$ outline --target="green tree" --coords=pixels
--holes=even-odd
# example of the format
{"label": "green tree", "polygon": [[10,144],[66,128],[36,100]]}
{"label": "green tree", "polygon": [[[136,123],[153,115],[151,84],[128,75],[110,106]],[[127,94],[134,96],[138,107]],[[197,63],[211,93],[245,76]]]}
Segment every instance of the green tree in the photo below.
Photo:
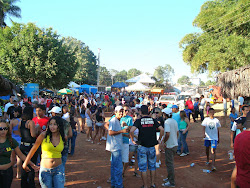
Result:
{"label": "green tree", "polygon": [[21,10],[18,6],[14,5],[18,0],[0,0],[0,27],[5,27],[6,25],[5,21],[8,16],[12,16],[14,17],[21,18]]}
{"label": "green tree", "polygon": [[103,85],[110,86],[112,82],[111,77],[111,75],[107,68],[105,67],[100,66],[100,79],[99,77],[100,82],[99,80],[100,85]]}
{"label": "green tree", "polygon": [[154,70],[154,75],[153,75],[155,79],[157,81],[157,85],[158,84],[162,85],[160,84],[166,85],[170,83],[168,82],[171,82],[172,77],[174,74],[174,69],[168,64],[164,65],[166,66],[160,66],[156,67],[155,72]]}
{"label": "green tree", "polygon": [[200,86],[205,86],[205,82],[203,81],[201,81],[200,84]]}
{"label": "green tree", "polygon": [[131,68],[133,69],[129,69],[127,73],[127,79],[129,79],[139,75],[143,73],[139,70],[135,68]]}
{"label": "green tree", "polygon": [[250,24],[249,22],[250,16],[249,12],[250,8],[249,0],[214,0],[212,1],[208,1],[203,4],[200,12],[193,22],[194,26],[199,28],[203,31],[200,33],[194,33],[188,34],[180,41],[179,45],[183,50],[182,54],[184,62],[191,66],[191,71],[194,72],[201,73],[207,71],[211,74],[212,72],[217,71],[223,72],[229,70],[235,69],[250,63],[250,53],[249,49],[250,43],[249,35],[250,31]]}
{"label": "green tree", "polygon": [[115,75],[114,79],[115,81],[113,82],[125,82],[126,79],[127,81],[127,71],[125,70],[123,70],[119,72]]}
{"label": "green tree", "polygon": [[53,32],[52,28],[42,29],[38,28],[35,24],[31,23],[25,24],[21,24],[13,23],[13,27],[0,28],[0,74],[8,78],[16,83],[39,83],[42,87],[53,88],[61,88],[67,85],[73,78],[77,69],[78,65],[76,61],[75,54],[69,47],[63,44],[64,40],[59,40],[59,35]]}
{"label": "green tree", "polygon": [[209,80],[204,84],[207,86],[212,85],[216,85],[216,82],[211,80]]}
{"label": "green tree", "polygon": [[63,39],[65,44],[70,47],[72,52],[76,51],[75,52],[76,61],[79,65],[73,80],[78,83],[81,84],[88,84],[92,85],[93,84],[97,84],[97,68],[96,57],[92,51],[90,50],[88,46],[87,46],[81,41],[71,37],[68,37]]}
{"label": "green tree", "polygon": [[183,85],[188,84],[186,85],[191,85],[190,78],[188,76],[184,75],[178,79],[177,82],[179,84]]}

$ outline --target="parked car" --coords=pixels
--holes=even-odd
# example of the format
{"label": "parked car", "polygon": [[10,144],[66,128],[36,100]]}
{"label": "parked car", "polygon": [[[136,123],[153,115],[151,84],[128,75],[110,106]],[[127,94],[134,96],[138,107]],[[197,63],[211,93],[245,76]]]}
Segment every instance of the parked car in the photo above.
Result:
{"label": "parked car", "polygon": [[160,96],[159,100],[155,103],[159,104],[158,103],[169,105],[167,104],[176,104],[176,99],[177,99],[176,95],[163,95],[161,96]]}

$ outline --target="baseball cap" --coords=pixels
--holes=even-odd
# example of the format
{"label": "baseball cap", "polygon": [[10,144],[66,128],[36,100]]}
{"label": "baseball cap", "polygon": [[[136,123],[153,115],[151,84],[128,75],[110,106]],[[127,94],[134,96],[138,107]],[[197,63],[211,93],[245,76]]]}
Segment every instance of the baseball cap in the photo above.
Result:
{"label": "baseball cap", "polygon": [[178,106],[176,105],[174,105],[170,108],[174,108],[178,109]]}
{"label": "baseball cap", "polygon": [[50,113],[55,112],[53,113],[60,114],[61,114],[61,108],[57,106],[55,106],[49,111],[48,112]]}
{"label": "baseball cap", "polygon": [[123,107],[119,105],[117,107],[116,105],[115,111],[118,112],[123,109]]}
{"label": "baseball cap", "polygon": [[168,114],[172,114],[172,109],[170,108],[164,108],[162,111],[163,113]]}

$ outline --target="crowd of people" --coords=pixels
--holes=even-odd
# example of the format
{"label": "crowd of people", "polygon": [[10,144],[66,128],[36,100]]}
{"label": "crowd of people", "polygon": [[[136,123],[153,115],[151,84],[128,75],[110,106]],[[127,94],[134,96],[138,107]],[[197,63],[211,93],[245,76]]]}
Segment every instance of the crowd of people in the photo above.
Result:
{"label": "crowd of people", "polygon": [[[185,109],[180,111],[177,105],[156,103],[159,97],[158,95],[147,95],[131,93],[99,93],[93,94],[82,93],[78,96],[68,95],[52,97],[43,95],[19,98],[13,95],[0,111],[0,187],[10,187],[13,179],[13,166],[16,166],[17,174],[16,178],[21,178],[21,187],[35,187],[35,172],[39,170],[39,180],[41,187],[64,187],[65,181],[65,166],[68,156],[74,155],[77,135],[82,133],[86,135],[86,141],[95,144],[101,144],[101,140],[106,140],[106,148],[111,154],[111,176],[108,182],[115,188],[123,187],[123,179],[129,165],[134,164],[134,176],[142,178],[142,188],[156,187],[155,176],[156,169],[161,167],[161,155],[164,151],[168,177],[164,178],[162,186],[167,187],[175,187],[174,156],[178,154],[181,158],[190,154],[186,139],[191,126],[190,119],[191,114],[194,122],[198,122],[198,115],[200,115],[201,124],[203,128],[204,144],[207,158],[206,165],[210,165],[210,151],[211,153],[211,170],[216,171],[216,149],[219,142],[219,135],[220,121],[214,117],[215,111],[205,100],[203,95],[199,98],[195,98],[194,102],[189,97],[185,102]],[[249,121],[247,117],[250,108],[246,105],[242,107],[242,116],[238,117],[233,106],[230,116],[231,126],[231,146],[234,150],[240,165],[236,165],[232,175],[232,186],[246,187],[249,183],[249,172],[243,164],[249,165],[248,160],[241,155],[243,151],[247,153],[237,139],[241,132],[249,131]],[[150,187],[147,183],[147,168],[150,172],[151,182]],[[113,113],[111,118],[107,121],[105,114],[106,110]],[[208,114],[204,118],[204,112]]]}

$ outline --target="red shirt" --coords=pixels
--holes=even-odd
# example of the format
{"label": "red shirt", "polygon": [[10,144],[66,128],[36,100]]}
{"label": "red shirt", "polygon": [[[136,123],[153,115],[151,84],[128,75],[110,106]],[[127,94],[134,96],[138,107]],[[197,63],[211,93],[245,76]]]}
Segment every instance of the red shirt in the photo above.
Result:
{"label": "red shirt", "polygon": [[46,131],[47,125],[48,122],[50,118],[46,116],[44,116],[44,117],[39,119],[38,117],[35,117],[32,119],[35,123],[35,125],[39,125],[41,129],[42,132]]}
{"label": "red shirt", "polygon": [[235,139],[234,146],[234,150],[235,158],[237,169],[236,184],[241,188],[249,188],[250,186],[250,131],[243,131],[243,132],[237,135]]}
{"label": "red shirt", "polygon": [[109,100],[109,96],[107,95],[104,96],[104,97],[107,102]]}
{"label": "red shirt", "polygon": [[188,109],[193,110],[194,108],[192,101],[188,100],[186,101],[186,105],[188,105]]}
{"label": "red shirt", "polygon": [[51,103],[52,103],[52,99],[47,99],[46,102],[46,106],[48,109]]}

